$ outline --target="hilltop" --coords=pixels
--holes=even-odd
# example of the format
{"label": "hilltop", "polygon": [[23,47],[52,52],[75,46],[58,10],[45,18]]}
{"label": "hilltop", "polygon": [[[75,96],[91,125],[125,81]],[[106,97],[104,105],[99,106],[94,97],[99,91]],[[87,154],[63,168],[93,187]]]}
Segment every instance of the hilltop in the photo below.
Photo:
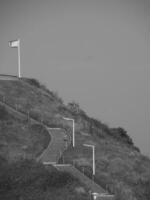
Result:
{"label": "hilltop", "polygon": [[[4,114],[0,114],[0,132],[1,142],[0,155],[9,162],[13,160],[17,160],[20,156],[26,158],[36,158],[47,146],[51,139],[43,125],[44,124],[50,127],[59,127],[64,129],[72,137],[72,123],[63,119],[63,117],[75,118],[75,149],[70,145],[63,154],[59,162],[70,163],[76,166],[80,171],[84,172],[87,176],[91,177],[92,173],[92,155],[91,150],[84,147],[83,143],[93,143],[96,147],[96,172],[95,181],[105,189],[112,193],[116,194],[116,199],[121,200],[131,199],[138,200],[146,200],[150,199],[150,160],[139,152],[141,151],[134,144],[131,138],[123,128],[118,126],[114,128],[108,126],[99,120],[92,118],[86,114],[86,112],[80,108],[79,103],[71,102],[66,105],[64,104],[62,99],[56,93],[49,90],[35,79],[22,78],[17,80],[0,80],[0,112]],[[13,108],[19,111],[20,115],[12,109]],[[30,121],[31,116],[35,121]],[[37,120],[41,124],[37,124]]]}

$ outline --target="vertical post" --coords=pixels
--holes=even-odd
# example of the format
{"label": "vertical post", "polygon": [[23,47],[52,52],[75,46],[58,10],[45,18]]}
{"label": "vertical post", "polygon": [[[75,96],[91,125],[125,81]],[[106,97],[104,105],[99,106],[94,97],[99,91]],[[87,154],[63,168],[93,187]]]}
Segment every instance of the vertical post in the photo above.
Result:
{"label": "vertical post", "polygon": [[73,147],[75,147],[75,129],[74,118],[73,121]]}
{"label": "vertical post", "polygon": [[95,146],[94,145],[86,144],[82,144],[87,147],[91,147],[92,149],[92,156],[93,168],[92,166],[93,170],[92,178],[94,181],[95,171]]}
{"label": "vertical post", "polygon": [[21,78],[21,74],[20,61],[20,39],[18,39],[18,74],[19,78]]}
{"label": "vertical post", "polygon": [[95,146],[93,146],[93,177],[95,174]]}
{"label": "vertical post", "polygon": [[73,136],[72,140],[72,144],[74,148],[75,146],[75,120],[70,118],[63,117],[63,119],[72,121],[73,123],[73,135],[72,138]]}

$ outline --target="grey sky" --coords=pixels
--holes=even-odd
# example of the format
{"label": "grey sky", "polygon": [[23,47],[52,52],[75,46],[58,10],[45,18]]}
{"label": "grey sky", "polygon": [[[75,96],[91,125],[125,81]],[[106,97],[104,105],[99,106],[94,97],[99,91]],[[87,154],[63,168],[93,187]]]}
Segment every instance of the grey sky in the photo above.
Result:
{"label": "grey sky", "polygon": [[111,126],[121,126],[125,128],[134,140],[135,144],[139,146],[144,153],[150,153],[150,149],[149,145],[150,141],[149,127],[150,121],[150,58],[150,6],[148,0],[63,0],[0,0],[0,69],[1,73],[8,73],[17,74],[17,50],[8,48],[8,41],[20,37],[21,41],[21,65],[23,75],[40,79],[44,83],[52,90],[56,90],[63,99],[67,102],[73,100],[77,101],[89,114],[101,120]]}

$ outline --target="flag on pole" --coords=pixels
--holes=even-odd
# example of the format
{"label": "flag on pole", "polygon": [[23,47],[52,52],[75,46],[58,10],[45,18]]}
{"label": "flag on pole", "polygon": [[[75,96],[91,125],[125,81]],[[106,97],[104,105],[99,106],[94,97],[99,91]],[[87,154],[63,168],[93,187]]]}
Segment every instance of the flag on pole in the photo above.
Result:
{"label": "flag on pole", "polygon": [[16,39],[18,40],[9,41],[9,47],[16,48],[17,48],[18,52],[18,77],[20,78],[21,77],[21,73],[20,62],[20,39]]}
{"label": "flag on pole", "polygon": [[9,46],[13,48],[15,48],[19,47],[19,40],[12,40],[14,41],[9,41]]}

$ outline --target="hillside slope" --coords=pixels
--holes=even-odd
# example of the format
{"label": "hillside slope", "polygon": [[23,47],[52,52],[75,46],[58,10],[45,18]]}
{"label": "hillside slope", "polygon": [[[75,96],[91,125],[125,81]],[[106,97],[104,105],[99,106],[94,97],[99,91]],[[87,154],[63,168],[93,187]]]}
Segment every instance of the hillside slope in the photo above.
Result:
{"label": "hillside slope", "polygon": [[42,153],[45,148],[46,148],[50,141],[50,136],[48,132],[43,125],[36,123],[30,122],[27,118],[23,116],[19,113],[15,112],[7,107],[6,105],[0,102],[0,156],[3,157],[9,161],[15,161],[21,158],[35,158]]}
{"label": "hillside slope", "polygon": [[116,128],[110,128],[105,124],[98,120],[89,117],[79,106],[79,105],[73,102],[65,106],[63,102],[56,93],[50,91],[34,79],[27,79],[23,78],[19,80],[0,80],[0,101],[15,108],[21,112],[48,125],[50,127],[60,127],[65,129],[70,136],[72,136],[72,123],[63,119],[63,117],[75,118],[75,148],[70,147],[63,153],[62,160],[66,163],[71,163],[90,177],[92,173],[92,153],[90,149],[83,147],[84,142],[96,145],[96,172],[95,181],[98,183],[110,192],[116,194],[116,199],[123,200],[129,199],[140,200],[150,200],[150,160],[141,154],[138,148],[134,146],[134,144],[132,140],[123,128],[120,127]]}
{"label": "hillside slope", "polygon": [[66,199],[73,200],[90,200],[89,196],[86,191],[76,178],[75,178],[68,173],[59,171],[55,168],[53,166],[49,166],[49,169],[46,169],[43,165],[32,160],[24,160],[18,161],[14,163],[8,163],[0,159],[0,199],[5,200],[44,200],[42,199],[51,200],[62,200]]}

